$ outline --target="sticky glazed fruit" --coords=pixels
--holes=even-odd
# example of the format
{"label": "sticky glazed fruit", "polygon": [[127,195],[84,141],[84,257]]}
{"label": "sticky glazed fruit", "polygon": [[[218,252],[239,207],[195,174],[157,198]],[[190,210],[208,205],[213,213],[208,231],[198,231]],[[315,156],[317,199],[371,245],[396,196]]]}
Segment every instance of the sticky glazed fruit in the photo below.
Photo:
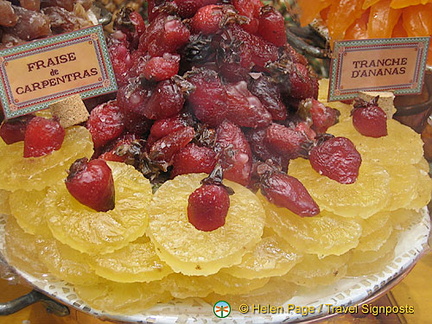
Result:
{"label": "sticky glazed fruit", "polygon": [[[154,305],[178,298],[204,298],[207,302],[223,296],[235,302],[283,304],[304,287],[324,287],[348,275],[359,275],[384,268],[405,230],[422,221],[417,211],[430,201],[432,186],[419,134],[393,120],[379,118],[380,130],[387,128],[387,134],[377,137],[366,134],[364,106],[369,110],[373,103],[351,105],[317,99],[327,90],[308,67],[305,59],[286,42],[283,17],[277,10],[256,0],[211,1],[148,0],[148,21],[130,8],[120,10],[114,20],[112,33],[106,37],[119,89],[116,94],[93,105],[88,101],[89,119],[80,126],[67,127],[60,147],[36,157],[24,157],[25,134],[33,120],[51,124],[52,116],[44,112],[3,123],[1,128],[0,201],[7,201],[6,212],[11,214],[7,226],[16,238],[6,237],[11,264],[44,275],[48,272],[74,285],[77,295],[89,306],[113,314],[134,314]],[[33,266],[26,261],[30,255],[39,255]]]}

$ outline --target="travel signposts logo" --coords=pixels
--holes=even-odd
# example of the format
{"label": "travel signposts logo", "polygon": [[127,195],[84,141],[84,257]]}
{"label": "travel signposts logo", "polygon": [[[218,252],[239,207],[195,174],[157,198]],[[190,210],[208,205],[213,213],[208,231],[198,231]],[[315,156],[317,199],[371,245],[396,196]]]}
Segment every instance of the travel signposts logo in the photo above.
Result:
{"label": "travel signposts logo", "polygon": [[213,309],[214,314],[219,318],[226,318],[231,312],[231,308],[230,304],[225,301],[219,301],[214,304]]}

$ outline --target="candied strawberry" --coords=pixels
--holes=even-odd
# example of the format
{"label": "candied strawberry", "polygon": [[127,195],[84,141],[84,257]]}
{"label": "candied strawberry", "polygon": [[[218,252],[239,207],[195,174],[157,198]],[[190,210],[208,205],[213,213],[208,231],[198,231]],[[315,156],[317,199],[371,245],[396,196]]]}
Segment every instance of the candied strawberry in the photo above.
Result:
{"label": "candied strawberry", "polygon": [[248,142],[247,141],[245,136],[239,127],[229,121],[225,121],[216,128],[216,146],[220,153],[219,161],[223,169],[224,175],[225,178],[246,186],[250,181],[252,166],[252,153]]}
{"label": "candied strawberry", "polygon": [[309,156],[310,164],[314,170],[323,175],[340,183],[346,184],[350,184],[355,182],[358,176],[360,167],[362,160],[360,155],[352,141],[344,137],[330,137],[329,139],[325,138],[318,140],[318,144],[310,150]]}
{"label": "candied strawberry", "polygon": [[220,30],[221,26],[220,27],[223,16],[223,11],[222,6],[218,5],[208,5],[198,9],[198,10],[191,20],[192,29],[194,33],[202,33],[206,35],[215,33]]}
{"label": "candied strawberry", "polygon": [[144,20],[140,14],[136,11],[135,11],[130,7],[124,6],[126,7],[121,8],[117,14],[114,23],[114,29],[119,30],[126,34],[130,43],[132,44],[132,48],[136,48],[138,46],[139,38],[144,32],[146,28]]}
{"label": "candied strawberry", "polygon": [[281,13],[271,6],[267,5],[262,7],[260,11],[260,15],[258,19],[259,23],[258,27],[257,34],[267,41],[271,42],[275,45],[280,47],[285,45],[287,41],[287,37],[286,36],[284,18]]}
{"label": "candied strawberry", "polygon": [[210,174],[214,168],[216,164],[216,153],[210,148],[190,143],[180,150],[174,157],[173,164],[173,168],[171,173],[171,177],[173,178],[178,175],[182,174],[195,173],[206,173]]}
{"label": "candied strawberry", "polygon": [[195,134],[193,127],[185,126],[161,138],[154,143],[151,147],[148,154],[151,161],[160,164],[164,168],[166,168],[172,164],[174,156],[194,138]]}
{"label": "candied strawberry", "polygon": [[162,119],[156,120],[151,127],[150,132],[150,136],[151,136],[156,139],[159,139],[187,125],[186,118],[182,115],[177,115],[175,116]]}
{"label": "candied strawberry", "polygon": [[118,105],[116,101],[109,101],[109,102],[99,105],[92,110],[86,125],[87,128],[91,134],[95,148],[100,148],[121,135],[125,128],[123,120],[123,116]]}
{"label": "candied strawberry", "polygon": [[275,171],[265,175],[261,179],[260,187],[262,194],[271,202],[277,206],[286,208],[298,215],[304,217],[319,215],[320,210],[318,206],[302,183],[297,179],[282,172]]}
{"label": "candied strawberry", "polygon": [[271,123],[272,117],[270,113],[265,109],[260,100],[249,91],[247,87],[247,83],[245,81],[241,81],[234,84],[226,84],[227,103],[228,107],[227,118],[228,119],[235,124],[242,127],[263,127],[268,125]]}
{"label": "candied strawberry", "polygon": [[352,117],[352,121],[354,126],[359,133],[363,135],[376,138],[388,135],[387,134],[387,116],[383,109],[377,105],[379,95],[369,102],[367,102],[359,98],[357,98],[354,104],[354,108],[351,113]]}
{"label": "candied strawberry", "polygon": [[145,63],[143,69],[142,74],[147,80],[156,81],[156,82],[169,79],[178,73],[180,65],[180,56],[172,54],[166,53],[161,57],[153,57]]}
{"label": "candied strawberry", "polygon": [[302,101],[299,106],[299,110],[304,118],[311,118],[312,122],[311,128],[318,133],[323,134],[327,131],[327,129],[337,123],[339,118],[340,114],[339,110],[330,107],[325,105],[316,99],[312,98],[309,98]]}
{"label": "candied strawberry", "polygon": [[181,20],[169,15],[164,21],[162,28],[158,32],[156,36],[148,46],[148,53],[152,56],[163,56],[164,53],[174,53],[188,42],[190,35],[190,31]]}
{"label": "candied strawberry", "polygon": [[87,158],[82,158],[74,162],[70,167],[68,176],[65,181],[66,186],[70,194],[82,204],[100,212],[104,212],[115,208],[115,194],[114,181],[112,175],[112,171],[104,160],[98,159],[88,161]]}
{"label": "candied strawberry", "polygon": [[195,89],[188,97],[188,101],[197,119],[204,123],[205,123],[214,128],[225,120],[227,113],[227,96],[225,88],[216,71],[202,68],[191,73],[190,74],[187,79],[194,85]]}
{"label": "candied strawberry", "polygon": [[249,143],[254,156],[256,158],[262,161],[271,161],[279,166],[282,170],[286,170],[288,165],[289,157],[281,155],[279,151],[277,151],[270,149],[265,140],[266,134],[266,128],[257,128],[255,129],[248,129],[245,131],[245,135]]}
{"label": "candied strawberry", "polygon": [[263,5],[260,0],[233,0],[232,3],[236,9],[240,14],[245,16],[249,18],[250,20],[248,23],[242,24],[242,28],[246,30],[249,33],[254,34],[257,32],[259,23],[258,18],[260,14],[260,10]]}
{"label": "candied strawberry", "polygon": [[52,152],[61,148],[65,135],[65,131],[61,125],[55,120],[36,116],[29,121],[26,128],[24,138],[24,151],[23,156],[26,158],[43,156],[52,153]]}
{"label": "candied strawberry", "polygon": [[152,125],[152,121],[148,119],[144,116],[133,112],[131,111],[126,111],[128,112],[123,112],[123,120],[125,128],[128,132],[140,135],[141,134],[146,134],[149,130]]}
{"label": "candied strawberry", "polygon": [[303,131],[298,130],[293,127],[287,127],[283,125],[275,123],[272,123],[266,130],[265,138],[265,142],[270,149],[291,159],[306,155],[306,150],[305,148],[310,140],[309,136]]}
{"label": "candied strawberry", "polygon": [[158,83],[152,94],[144,107],[143,106],[142,114],[149,119],[155,120],[170,117],[179,113],[182,109],[185,102],[185,98],[181,88],[171,79],[165,80]]}
{"label": "candied strawberry", "polygon": [[117,138],[111,146],[110,149],[101,154],[98,158],[106,161],[125,162],[129,159],[128,153],[130,146],[134,141],[137,141],[137,136],[134,134],[126,134]]}
{"label": "candied strawberry", "polygon": [[133,65],[134,64],[129,50],[124,42],[111,42],[108,48],[109,53],[118,86],[126,85],[129,77],[129,72]]}
{"label": "candied strawberry", "polygon": [[225,219],[229,209],[230,203],[229,194],[227,190],[224,186],[215,184],[203,184],[198,188],[189,196],[188,200],[187,213],[189,222],[197,229],[203,231],[212,231],[217,229],[225,224]]}
{"label": "candied strawberry", "polygon": [[273,120],[283,120],[287,119],[287,109],[283,102],[277,85],[272,82],[270,76],[262,75],[257,78],[251,78],[249,82],[248,87],[252,94],[256,96],[260,100],[262,104],[265,108],[271,115]]}
{"label": "candied strawberry", "polygon": [[233,81],[245,80],[249,78],[249,72],[251,72],[252,68],[265,70],[267,63],[276,61],[278,57],[278,47],[266,41],[260,37],[255,35],[251,35],[239,26],[234,24],[227,27],[221,36],[220,48],[217,54],[217,62],[219,70],[228,80]]}
{"label": "candied strawberry", "polygon": [[174,2],[177,6],[177,11],[180,17],[185,18],[190,18],[194,16],[201,7],[212,4],[215,4],[219,1],[215,0],[174,0]]}
{"label": "candied strawberry", "polygon": [[0,127],[0,136],[6,144],[12,144],[16,142],[23,141],[25,136],[25,131],[28,123],[35,115],[25,115],[18,117],[4,121],[3,121]]}
{"label": "candied strawberry", "polygon": [[117,94],[117,103],[121,110],[123,114],[133,113],[135,115],[140,115],[144,116],[144,110],[150,97],[152,94],[152,90],[144,87],[138,80],[133,80],[133,82],[130,82],[123,86],[118,89]]}

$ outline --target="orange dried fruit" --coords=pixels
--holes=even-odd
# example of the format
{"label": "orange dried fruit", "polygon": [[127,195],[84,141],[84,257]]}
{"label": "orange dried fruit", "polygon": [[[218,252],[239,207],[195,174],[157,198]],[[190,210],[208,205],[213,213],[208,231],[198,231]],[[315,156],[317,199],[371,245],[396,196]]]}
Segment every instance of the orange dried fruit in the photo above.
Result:
{"label": "orange dried fruit", "polygon": [[370,7],[369,20],[367,25],[368,37],[371,38],[388,38],[392,36],[392,32],[400,17],[402,13],[402,11],[398,9],[391,8],[390,3],[395,0],[381,0],[375,4]]}
{"label": "orange dried fruit", "polygon": [[331,41],[338,41],[344,39],[347,28],[351,25],[354,20],[359,18],[363,12],[362,7],[362,2],[357,0],[347,0],[343,1],[337,1],[331,5],[328,14],[327,24],[329,28],[329,33]]}

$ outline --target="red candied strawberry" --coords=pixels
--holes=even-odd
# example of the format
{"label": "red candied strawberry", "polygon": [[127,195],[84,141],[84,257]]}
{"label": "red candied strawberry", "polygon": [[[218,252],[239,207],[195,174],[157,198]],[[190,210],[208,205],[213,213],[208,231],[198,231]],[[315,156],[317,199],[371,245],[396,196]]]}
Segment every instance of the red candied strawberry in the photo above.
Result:
{"label": "red candied strawberry", "polygon": [[150,97],[152,94],[152,89],[146,88],[138,81],[134,81],[120,87],[117,93],[117,104],[120,108],[122,113],[126,115],[126,114],[130,113],[134,115],[139,115],[144,116],[144,110]]}
{"label": "red candied strawberry", "polygon": [[259,22],[257,34],[267,41],[268,41],[279,47],[284,46],[287,42],[287,37],[286,35],[284,18],[281,13],[271,6],[267,5],[261,8],[260,15],[258,19]]}
{"label": "red candied strawberry", "polygon": [[271,202],[277,206],[286,208],[298,215],[303,217],[319,215],[320,210],[318,206],[302,183],[297,179],[282,172],[274,171],[263,176],[260,182],[260,188],[263,195]]}
{"label": "red candied strawberry", "polygon": [[377,103],[379,98],[379,95],[369,102],[367,102],[359,98],[355,99],[354,108],[351,113],[352,117],[352,121],[354,126],[359,133],[363,135],[376,138],[388,135],[387,134],[387,116],[383,109],[379,107]]}
{"label": "red candied strawberry", "polygon": [[156,140],[161,138],[169,134],[170,133],[182,128],[187,125],[187,122],[184,115],[176,115],[175,116],[161,119],[155,121],[151,127],[150,132],[150,136]]}
{"label": "red candied strawberry", "polygon": [[234,84],[229,84],[225,85],[227,97],[227,119],[239,126],[244,127],[250,127],[254,128],[267,126],[271,123],[272,117],[270,113],[265,109],[260,100],[249,91],[247,87],[247,83],[245,81],[241,81]]}
{"label": "red candied strawberry", "polygon": [[184,147],[195,137],[195,130],[189,126],[185,126],[161,138],[154,143],[150,148],[148,156],[149,156],[150,160],[161,165],[163,169],[166,168],[171,165],[172,165],[174,156]]}
{"label": "red candied strawberry", "polygon": [[81,203],[99,212],[104,212],[113,209],[115,206],[115,194],[114,181],[112,175],[112,171],[104,160],[98,159],[88,161],[86,157],[78,160],[71,165],[67,179],[65,181],[66,186],[70,194]]}
{"label": "red candied strawberry", "polygon": [[136,11],[129,7],[124,6],[117,14],[114,23],[114,29],[122,31],[123,33],[127,35],[128,40],[131,44],[131,48],[136,48],[138,44],[140,36],[144,33],[146,28],[144,20],[142,16]]}
{"label": "red candied strawberry", "polygon": [[188,80],[194,85],[195,89],[188,97],[188,101],[197,119],[204,123],[205,123],[212,127],[215,127],[222,123],[222,121],[226,119],[227,111],[227,96],[225,88],[219,76],[215,71],[203,68],[190,73]]}
{"label": "red candied strawberry", "polygon": [[217,229],[224,225],[230,204],[229,194],[227,190],[224,186],[215,184],[203,184],[198,188],[189,196],[188,201],[187,213],[189,222],[197,229],[203,231],[212,231]]}
{"label": "red candied strawberry", "polygon": [[106,161],[125,162],[129,159],[128,153],[132,143],[138,139],[135,134],[126,134],[122,136],[115,140],[110,149],[102,153],[98,158]]}
{"label": "red candied strawberry", "polygon": [[224,178],[231,180],[246,186],[249,184],[251,176],[252,166],[252,152],[245,136],[240,128],[231,122],[225,121],[216,128],[216,146],[220,153],[219,161],[223,169]]}
{"label": "red candied strawberry", "polygon": [[145,63],[143,69],[142,74],[147,80],[156,81],[156,82],[169,79],[178,73],[180,65],[180,56],[173,54],[166,53],[161,57],[153,57]]}
{"label": "red candied strawberry", "polygon": [[25,158],[34,157],[38,157],[46,155],[60,149],[64,140],[65,135],[65,131],[61,125],[54,119],[45,119],[45,118],[36,116],[30,120],[26,128],[24,139],[24,151],[23,155]]}
{"label": "red candied strawberry", "polygon": [[180,19],[177,19],[171,16],[170,16],[164,20],[163,27],[158,33],[153,41],[149,44],[148,48],[148,52],[150,56],[162,56],[166,53],[174,53],[188,42],[190,36],[190,32],[189,30]]}
{"label": "red candied strawberry", "polygon": [[340,183],[346,184],[350,184],[355,182],[358,176],[360,167],[362,160],[361,156],[352,141],[347,138],[343,137],[326,136],[321,138],[317,143],[310,151],[309,156],[310,164],[314,170],[323,175]]}
{"label": "red candied strawberry", "polygon": [[87,128],[91,134],[95,148],[99,148],[107,144],[118,137],[122,134],[125,128],[123,119],[123,115],[116,101],[110,101],[99,105],[92,110],[86,125]]}
{"label": "red candied strawberry", "polygon": [[312,122],[311,128],[320,134],[325,134],[329,127],[330,127],[336,124],[338,121],[340,114],[339,110],[330,107],[325,105],[321,102],[316,99],[312,98],[308,98],[300,102],[299,109],[304,118],[311,118]]}
{"label": "red candied strawberry", "polygon": [[196,14],[199,9],[200,8],[204,6],[212,4],[215,4],[219,1],[215,0],[174,0],[174,2],[177,6],[177,11],[180,17],[185,18],[190,18]]}
{"label": "red candied strawberry", "polygon": [[260,0],[233,0],[232,3],[236,9],[240,14],[245,16],[250,19],[248,23],[242,24],[242,28],[249,33],[254,34],[257,32],[259,23],[258,18],[260,14],[260,10],[263,5]]}
{"label": "red candied strawberry", "polygon": [[[109,53],[113,68],[116,79],[118,86],[126,85],[129,77],[129,72],[132,67],[134,63],[131,57],[131,54],[127,46],[124,42],[116,41],[117,42],[112,42],[108,48]],[[121,33],[117,33],[114,35],[122,35]]]}
{"label": "red candied strawberry", "polygon": [[271,78],[265,75],[262,75],[257,78],[251,78],[249,82],[248,87],[252,94],[256,96],[261,102],[266,109],[271,115],[273,120],[283,120],[287,119],[288,112],[286,107],[283,102],[277,85],[272,82]]}
{"label": "red candied strawberry", "polygon": [[216,164],[216,153],[210,148],[190,143],[185,147],[183,148],[174,156],[173,164],[173,168],[171,174],[171,178],[181,174],[196,173],[206,173],[210,174],[214,168]]}
{"label": "red candied strawberry", "polygon": [[270,149],[291,159],[306,155],[307,150],[306,149],[311,140],[305,131],[301,131],[292,127],[287,127],[283,125],[275,123],[272,123],[266,130],[265,138],[265,142]]}
{"label": "red candied strawberry", "polygon": [[202,33],[206,35],[213,34],[220,30],[221,26],[221,22],[224,14],[223,11],[223,7],[219,5],[206,5],[208,6],[201,7],[196,13],[191,20],[192,29],[194,33]]}
{"label": "red candied strawberry", "polygon": [[183,89],[172,79],[159,82],[146,103],[142,108],[142,113],[146,118],[154,120],[171,117],[179,113],[182,109],[185,102],[185,99]]}
{"label": "red candied strawberry", "polygon": [[25,135],[25,131],[28,123],[35,115],[25,115],[18,117],[3,121],[0,127],[0,136],[6,144],[12,144],[24,140]]}

